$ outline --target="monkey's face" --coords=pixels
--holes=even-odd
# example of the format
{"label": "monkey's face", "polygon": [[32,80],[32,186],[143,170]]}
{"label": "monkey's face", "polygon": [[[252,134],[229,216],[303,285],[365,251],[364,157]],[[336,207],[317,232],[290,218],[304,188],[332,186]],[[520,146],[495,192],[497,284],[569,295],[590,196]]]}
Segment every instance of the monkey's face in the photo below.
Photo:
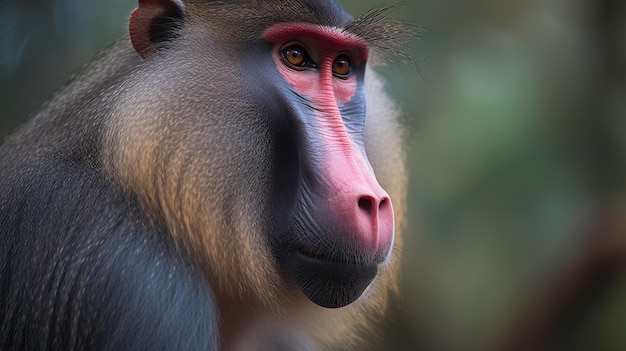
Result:
{"label": "monkey's face", "polygon": [[271,203],[272,209],[268,241],[276,258],[282,276],[288,283],[295,284],[312,302],[325,307],[342,307],[358,299],[376,276],[379,266],[387,263],[393,242],[394,223],[391,199],[378,183],[365,153],[363,139],[365,120],[364,76],[368,47],[361,39],[335,28],[302,23],[279,23],[265,30],[262,36],[263,42],[257,49],[264,52],[263,59],[249,65],[249,74],[260,76],[251,89],[251,95],[259,97],[266,109],[263,118],[269,121],[274,155],[272,169],[273,187]]}

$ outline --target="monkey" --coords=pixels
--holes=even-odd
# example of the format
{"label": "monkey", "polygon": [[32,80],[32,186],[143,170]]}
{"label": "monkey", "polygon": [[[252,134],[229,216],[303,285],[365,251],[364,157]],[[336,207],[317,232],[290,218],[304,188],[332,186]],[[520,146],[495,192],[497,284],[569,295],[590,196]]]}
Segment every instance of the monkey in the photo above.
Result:
{"label": "monkey", "polygon": [[379,8],[353,18],[333,0],[210,1],[206,0],[139,0],[129,19],[128,36],[117,41],[58,92],[0,145],[0,350],[304,350],[355,345],[385,311],[390,297],[397,291],[406,203],[407,176],[400,113],[368,61],[384,62],[384,55],[400,55],[400,43],[409,31]]}

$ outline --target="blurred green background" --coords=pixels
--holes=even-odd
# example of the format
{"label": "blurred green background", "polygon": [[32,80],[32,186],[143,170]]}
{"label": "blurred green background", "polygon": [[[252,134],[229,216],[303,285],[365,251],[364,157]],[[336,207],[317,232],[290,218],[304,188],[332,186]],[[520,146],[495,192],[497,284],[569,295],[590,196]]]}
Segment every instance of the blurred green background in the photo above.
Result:
{"label": "blurred green background", "polygon": [[[388,320],[382,321],[382,333],[372,339],[371,350],[626,350],[626,42],[626,0],[409,0],[393,12],[393,16],[430,29],[429,37],[414,40],[408,49],[423,71],[423,79],[416,69],[397,63],[383,68],[390,90],[404,110],[410,166],[409,222],[406,238],[401,297],[396,300]],[[0,4],[0,139],[6,136],[96,52],[126,33],[126,22],[135,0],[4,0]],[[352,14],[393,1],[341,1]]]}

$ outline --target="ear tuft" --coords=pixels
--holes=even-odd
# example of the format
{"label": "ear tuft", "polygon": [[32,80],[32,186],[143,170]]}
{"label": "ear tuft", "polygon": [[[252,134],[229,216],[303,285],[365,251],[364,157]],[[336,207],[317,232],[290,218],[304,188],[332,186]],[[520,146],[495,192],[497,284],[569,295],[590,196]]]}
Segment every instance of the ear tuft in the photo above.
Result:
{"label": "ear tuft", "polygon": [[185,12],[185,6],[181,0],[138,0],[138,7],[132,11],[129,22],[129,33],[132,44],[136,51],[144,58],[154,52],[158,43],[170,38],[175,28],[175,20],[182,18]]}

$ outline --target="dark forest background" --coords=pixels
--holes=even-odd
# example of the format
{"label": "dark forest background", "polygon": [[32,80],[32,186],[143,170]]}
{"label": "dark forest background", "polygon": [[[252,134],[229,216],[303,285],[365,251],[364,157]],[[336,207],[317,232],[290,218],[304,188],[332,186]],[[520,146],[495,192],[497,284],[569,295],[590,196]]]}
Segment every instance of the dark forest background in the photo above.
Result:
{"label": "dark forest background", "polygon": [[[414,40],[407,49],[420,66],[424,77],[414,68],[395,62],[382,69],[392,93],[404,110],[411,173],[409,215],[401,295],[388,319],[381,322],[383,333],[373,338],[370,350],[626,350],[626,76],[626,2],[622,0],[409,0],[392,12],[394,16],[429,29],[429,37]],[[4,138],[94,54],[126,33],[126,22],[135,0],[0,0],[0,138]],[[392,2],[386,1],[341,1],[352,14]]]}

